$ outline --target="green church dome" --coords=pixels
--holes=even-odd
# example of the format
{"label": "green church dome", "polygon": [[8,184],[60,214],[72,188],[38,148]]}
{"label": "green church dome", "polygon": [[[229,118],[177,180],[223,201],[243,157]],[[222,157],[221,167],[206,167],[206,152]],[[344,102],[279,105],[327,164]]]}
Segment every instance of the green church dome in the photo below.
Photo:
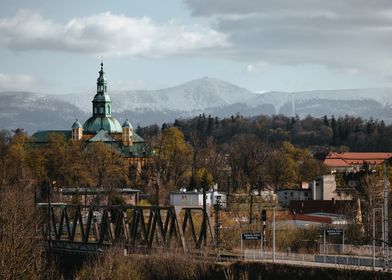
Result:
{"label": "green church dome", "polygon": [[93,133],[93,134],[97,133],[101,130],[103,129],[109,133],[122,133],[122,127],[120,123],[119,123],[117,119],[111,116],[104,116],[102,117],[98,116],[94,116],[92,117],[91,117],[84,123],[83,128],[83,132],[86,133]]}

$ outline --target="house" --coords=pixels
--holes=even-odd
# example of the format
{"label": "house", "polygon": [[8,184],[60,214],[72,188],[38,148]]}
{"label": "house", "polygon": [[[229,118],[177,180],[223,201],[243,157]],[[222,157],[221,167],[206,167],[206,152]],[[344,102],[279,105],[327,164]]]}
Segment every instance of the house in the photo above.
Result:
{"label": "house", "polygon": [[[170,206],[203,206],[203,192],[198,190],[192,191],[188,191],[182,190],[175,192],[170,192],[169,197],[170,195]],[[217,190],[210,190],[206,192],[206,204],[210,207],[214,205],[219,201],[222,208],[226,208],[226,194],[222,192],[218,192]]]}
{"label": "house", "polygon": [[279,204],[283,207],[288,207],[291,201],[305,201],[312,200],[317,201],[344,200],[352,200],[351,189],[337,188],[337,186],[334,174],[329,174],[327,175],[319,176],[314,180],[309,183],[307,188],[297,189],[285,189],[277,190],[276,192],[279,198]]}
{"label": "house", "polygon": [[335,175],[325,175],[321,176],[318,176],[316,179],[309,183],[309,189],[311,193],[311,199],[314,200],[330,200],[336,196],[336,184]]}
{"label": "house", "polygon": [[312,199],[312,193],[310,189],[281,189],[276,191],[278,198],[279,204],[283,207],[287,207],[289,204],[291,200],[301,200],[299,201]]}
{"label": "house", "polygon": [[362,170],[366,166],[371,169],[372,167],[381,165],[388,159],[392,158],[392,153],[382,152],[344,152],[340,153],[336,152],[329,152],[326,156],[323,162],[331,171],[333,173],[340,173],[357,172]]}

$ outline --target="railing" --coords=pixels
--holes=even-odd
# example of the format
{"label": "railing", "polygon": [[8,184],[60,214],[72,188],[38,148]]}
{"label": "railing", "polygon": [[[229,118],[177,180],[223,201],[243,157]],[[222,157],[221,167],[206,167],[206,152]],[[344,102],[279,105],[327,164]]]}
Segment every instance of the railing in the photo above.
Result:
{"label": "railing", "polygon": [[[306,254],[286,253],[276,252],[275,255],[275,259],[278,260],[298,261],[299,262],[314,262],[314,256],[316,255],[310,254]],[[270,251],[252,250],[245,250],[244,253],[244,259],[248,261],[265,260],[273,260],[273,253]]]}
{"label": "railing", "polygon": [[[313,254],[309,254],[287,253],[275,252],[275,260],[278,262],[292,262],[305,265],[318,264],[318,265],[323,264],[334,265],[340,267],[343,265],[348,266],[365,267],[384,268],[388,269],[392,267],[392,261],[387,261],[383,258],[377,257],[373,259],[372,257],[356,255],[341,255],[319,254],[321,255]],[[243,256],[245,261],[273,261],[273,255],[271,251],[251,250],[245,250]]]}
{"label": "railing", "polygon": [[[373,246],[369,245],[365,245],[337,244],[326,244],[326,252],[324,252],[324,248],[322,243],[320,246],[320,253],[323,254],[330,254],[347,255],[370,256],[374,255],[373,254]],[[384,255],[384,249],[388,249],[388,255],[392,257],[392,247],[384,248],[380,246],[375,246],[375,254],[376,256],[380,256]]]}

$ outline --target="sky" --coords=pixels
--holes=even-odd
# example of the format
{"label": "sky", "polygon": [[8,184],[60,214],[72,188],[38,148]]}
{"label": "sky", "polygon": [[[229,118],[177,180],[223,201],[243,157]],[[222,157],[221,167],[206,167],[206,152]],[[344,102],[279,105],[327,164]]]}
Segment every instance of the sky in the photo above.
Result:
{"label": "sky", "polygon": [[389,87],[392,83],[392,1],[388,0],[256,0],[115,0],[111,1],[95,0],[34,0],[0,0],[0,91],[30,91],[51,94],[61,94],[94,91],[100,63],[103,58],[110,90],[156,89],[174,86],[206,76],[220,79],[256,92],[275,91],[300,91],[324,89],[371,88]]}

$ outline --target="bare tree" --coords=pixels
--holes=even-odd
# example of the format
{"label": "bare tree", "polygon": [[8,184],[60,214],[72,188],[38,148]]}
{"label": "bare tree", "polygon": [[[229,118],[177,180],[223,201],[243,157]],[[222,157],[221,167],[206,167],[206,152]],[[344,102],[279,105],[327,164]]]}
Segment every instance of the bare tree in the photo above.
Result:
{"label": "bare tree", "polygon": [[29,187],[18,185],[13,186],[3,186],[0,190],[0,279],[41,279],[48,275],[44,273],[48,268],[44,260],[42,239],[36,226],[40,220],[34,204],[32,192]]}

